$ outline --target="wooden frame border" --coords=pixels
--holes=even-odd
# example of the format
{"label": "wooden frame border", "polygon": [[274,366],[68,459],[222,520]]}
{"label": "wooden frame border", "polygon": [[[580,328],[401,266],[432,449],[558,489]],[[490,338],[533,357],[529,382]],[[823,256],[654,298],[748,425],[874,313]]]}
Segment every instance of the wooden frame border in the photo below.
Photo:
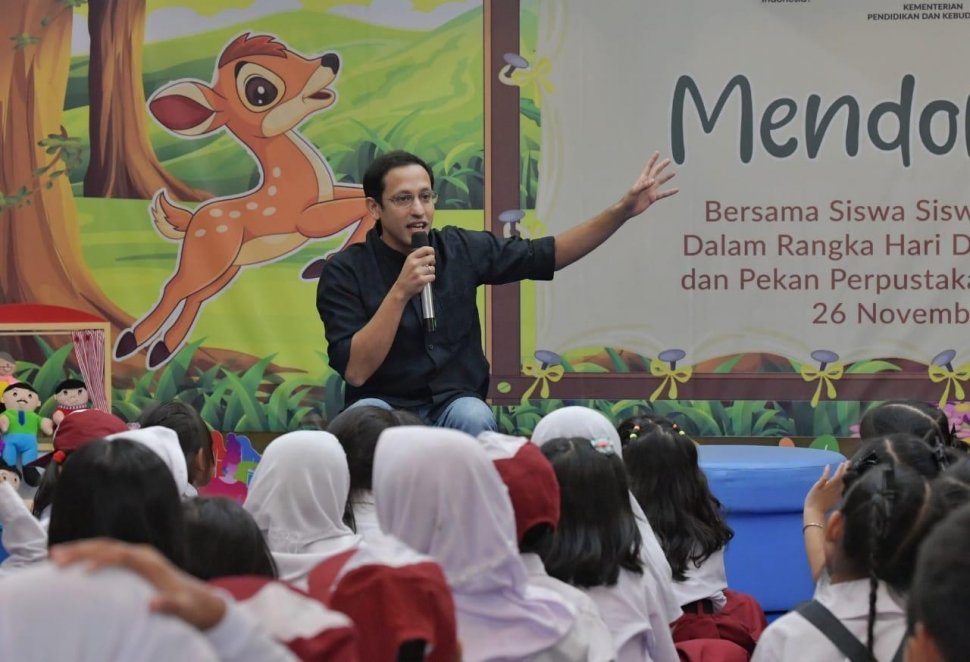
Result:
{"label": "wooden frame border", "polygon": [[[501,236],[503,229],[496,217],[501,210],[520,208],[520,117],[518,88],[500,83],[498,75],[506,65],[503,57],[506,52],[518,53],[520,46],[520,0],[483,0],[484,26],[485,219],[487,230]],[[485,287],[485,349],[491,365],[490,399],[493,404],[516,404],[536,379],[522,375],[521,357],[521,296],[519,283]],[[725,374],[701,373],[695,375],[685,384],[678,384],[678,399],[718,400],[751,399],[785,401],[810,400],[819,383],[806,381],[798,373],[757,373]],[[906,372],[846,375],[836,382],[839,399],[864,401],[909,398],[937,401],[944,386],[930,382],[926,372]],[[566,373],[559,382],[550,384],[551,397],[562,399],[647,399],[663,380],[648,373],[606,374]],[[504,394],[496,387],[503,382],[511,386]]]}

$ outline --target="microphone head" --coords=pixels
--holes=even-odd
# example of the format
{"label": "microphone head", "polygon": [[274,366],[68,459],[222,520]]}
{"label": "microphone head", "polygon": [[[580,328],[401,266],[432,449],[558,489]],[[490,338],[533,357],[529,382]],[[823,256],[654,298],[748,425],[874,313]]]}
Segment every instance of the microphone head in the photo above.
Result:
{"label": "microphone head", "polygon": [[425,231],[417,231],[412,234],[411,239],[411,249],[413,250],[430,245],[428,235]]}

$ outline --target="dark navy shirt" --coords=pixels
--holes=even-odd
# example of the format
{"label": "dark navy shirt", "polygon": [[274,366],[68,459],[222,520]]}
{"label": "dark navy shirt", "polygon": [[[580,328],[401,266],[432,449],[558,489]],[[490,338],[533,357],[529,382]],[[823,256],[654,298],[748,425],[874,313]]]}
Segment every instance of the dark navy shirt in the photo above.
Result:
{"label": "dark navy shirt", "polygon": [[[346,386],[346,405],[367,397],[379,398],[398,408],[432,407],[432,416],[438,416],[444,406],[457,397],[474,396],[484,399],[487,395],[489,366],[482,349],[476,289],[481,284],[502,284],[526,279],[551,280],[555,270],[555,244],[552,236],[530,241],[518,238],[503,239],[486,232],[447,227],[429,232],[429,242],[436,252],[436,279],[433,285],[436,331],[427,335],[422,324],[419,295],[407,304],[387,358],[361,387]],[[406,256],[385,245],[375,230],[371,230],[364,241],[335,254],[325,265],[317,288],[317,308],[325,327],[330,366],[343,376],[349,361],[352,336],[371,320],[401,272]]]}

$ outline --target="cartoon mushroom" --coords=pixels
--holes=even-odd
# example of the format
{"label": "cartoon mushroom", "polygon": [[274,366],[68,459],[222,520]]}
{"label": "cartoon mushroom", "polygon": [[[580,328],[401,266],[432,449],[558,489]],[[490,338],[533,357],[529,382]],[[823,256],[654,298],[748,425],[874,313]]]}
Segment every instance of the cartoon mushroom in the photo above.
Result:
{"label": "cartoon mushroom", "polygon": [[525,212],[520,209],[509,209],[498,214],[497,219],[503,226],[503,237],[520,237],[521,235],[517,225],[525,217]]}
{"label": "cartoon mushroom", "polygon": [[514,72],[518,69],[528,69],[530,65],[528,61],[517,53],[508,52],[503,55],[503,59],[507,66],[500,71],[499,76],[500,82],[507,85],[515,85],[511,77]]}
{"label": "cartoon mushroom", "polygon": [[692,376],[693,367],[677,368],[677,362],[686,357],[686,351],[682,349],[669,349],[660,352],[655,359],[650,362],[650,371],[653,376],[663,378],[662,382],[653,392],[650,397],[651,402],[655,401],[669,385],[668,398],[677,400],[678,394],[678,383],[686,384]]}

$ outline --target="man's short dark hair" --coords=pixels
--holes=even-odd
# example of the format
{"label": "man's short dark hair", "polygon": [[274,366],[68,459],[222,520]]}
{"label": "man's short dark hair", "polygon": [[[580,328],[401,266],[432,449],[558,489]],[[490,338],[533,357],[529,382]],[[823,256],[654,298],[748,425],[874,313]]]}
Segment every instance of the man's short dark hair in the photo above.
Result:
{"label": "man's short dark hair", "polygon": [[385,175],[394,168],[410,165],[420,165],[428,174],[433,189],[434,183],[434,176],[431,169],[427,163],[419,157],[411,153],[401,150],[396,150],[387,153],[374,160],[367,169],[363,178],[363,188],[366,197],[373,198],[377,203],[382,205],[382,198],[385,186]]}

